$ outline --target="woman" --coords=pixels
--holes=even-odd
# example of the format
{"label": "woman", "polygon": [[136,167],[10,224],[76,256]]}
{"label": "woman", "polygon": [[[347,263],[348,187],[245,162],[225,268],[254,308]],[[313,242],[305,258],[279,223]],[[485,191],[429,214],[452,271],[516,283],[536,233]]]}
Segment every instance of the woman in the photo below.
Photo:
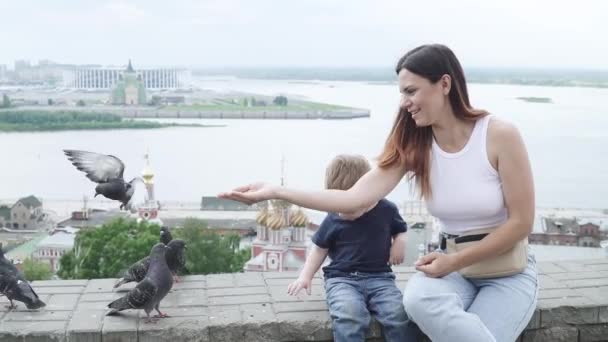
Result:
{"label": "woman", "polygon": [[433,341],[514,341],[526,326],[536,306],[538,290],[535,262],[531,254],[524,270],[517,274],[498,278],[470,279],[460,275],[459,270],[510,250],[531,233],[534,215],[534,188],[531,170],[525,146],[516,127],[490,116],[486,111],[475,109],[470,105],[463,69],[453,52],[444,45],[423,45],[410,51],[399,60],[396,69],[402,96],[400,109],[377,166],[347,191],[330,190],[311,192],[260,183],[243,186],[219,196],[250,204],[259,201],[274,198],[283,199],[301,206],[318,210],[342,213],[356,217],[395,188],[404,176],[414,180],[431,213],[442,222],[443,232],[451,236],[460,235],[474,229],[496,227],[490,234],[469,248],[450,254],[435,252],[422,257],[416,264],[417,273],[409,280],[404,293],[405,311]]}

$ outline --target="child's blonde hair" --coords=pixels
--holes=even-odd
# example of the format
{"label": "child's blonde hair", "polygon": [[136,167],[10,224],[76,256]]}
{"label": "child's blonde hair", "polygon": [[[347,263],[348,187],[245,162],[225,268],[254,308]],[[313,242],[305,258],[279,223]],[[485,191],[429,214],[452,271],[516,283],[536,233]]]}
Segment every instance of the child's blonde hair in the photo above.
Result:
{"label": "child's blonde hair", "polygon": [[372,169],[367,159],[359,155],[349,155],[343,154],[335,157],[333,159],[327,167],[326,172],[325,184],[327,189],[348,190],[366,173]]}

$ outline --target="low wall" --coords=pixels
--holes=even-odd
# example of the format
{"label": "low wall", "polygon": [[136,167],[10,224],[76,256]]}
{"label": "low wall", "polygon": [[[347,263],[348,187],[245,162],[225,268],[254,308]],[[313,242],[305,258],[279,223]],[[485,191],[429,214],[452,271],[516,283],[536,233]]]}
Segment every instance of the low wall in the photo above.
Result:
{"label": "low wall", "polygon": [[[120,341],[176,341],[332,341],[331,323],[326,304],[321,277],[314,278],[312,295],[287,296],[286,286],[297,277],[297,273],[251,273],[203,275],[183,277],[182,282],[176,284],[161,306],[171,317],[159,320],[155,323],[144,323],[145,313],[129,310],[118,316],[105,316],[106,304],[122,295],[111,290],[116,279],[49,281],[34,282],[33,286],[48,306],[38,311],[27,311],[20,302],[17,310],[8,311],[6,298],[0,299],[0,342],[59,341],[97,342]],[[537,310],[519,341],[608,341],[608,258],[571,262],[539,263],[541,289]],[[411,267],[396,267],[397,284],[402,289],[414,271]],[[379,326],[374,322],[370,331],[369,340],[382,341]]]}

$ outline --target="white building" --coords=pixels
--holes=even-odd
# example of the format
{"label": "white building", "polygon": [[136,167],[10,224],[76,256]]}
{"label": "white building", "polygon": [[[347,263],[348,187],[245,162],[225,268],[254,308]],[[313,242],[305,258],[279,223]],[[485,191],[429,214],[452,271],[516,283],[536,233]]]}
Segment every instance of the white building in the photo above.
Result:
{"label": "white building", "polygon": [[[91,90],[96,89],[112,89],[123,76],[125,69],[124,67],[81,67],[77,68],[64,70],[63,75],[63,86],[67,88],[83,89],[87,89]],[[146,89],[177,89],[190,87],[191,79],[191,70],[174,68],[142,69],[137,68],[136,76],[141,79]]]}
{"label": "white building", "polygon": [[59,269],[59,259],[73,248],[75,236],[78,229],[68,227],[56,232],[40,241],[33,252],[32,257],[34,260],[47,263],[53,272],[57,272]]}

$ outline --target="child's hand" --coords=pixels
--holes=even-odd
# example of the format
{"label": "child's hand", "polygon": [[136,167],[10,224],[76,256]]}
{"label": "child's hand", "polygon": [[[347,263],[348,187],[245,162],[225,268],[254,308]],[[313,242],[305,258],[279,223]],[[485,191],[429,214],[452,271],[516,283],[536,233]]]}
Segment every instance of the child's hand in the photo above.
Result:
{"label": "child's hand", "polygon": [[404,259],[405,250],[406,242],[406,237],[405,233],[401,233],[394,237],[390,252],[389,263],[392,265],[397,265],[403,263]]}
{"label": "child's hand", "polygon": [[289,295],[294,296],[298,294],[302,289],[306,289],[307,294],[311,296],[311,285],[312,279],[307,279],[300,277],[299,278],[288,286],[288,293]]}

